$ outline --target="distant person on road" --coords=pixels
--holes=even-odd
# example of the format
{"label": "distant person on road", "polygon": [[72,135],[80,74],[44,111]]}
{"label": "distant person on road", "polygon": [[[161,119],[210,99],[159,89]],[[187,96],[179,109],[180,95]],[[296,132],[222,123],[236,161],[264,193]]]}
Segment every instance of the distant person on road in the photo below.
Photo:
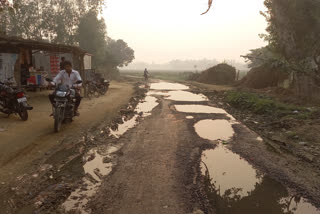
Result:
{"label": "distant person on road", "polygon": [[[81,100],[80,92],[80,88],[82,84],[75,84],[78,80],[82,80],[80,75],[78,71],[72,69],[72,63],[69,61],[64,61],[65,65],[64,69],[59,72],[59,73],[53,80],[54,83],[57,84],[62,83],[60,84],[65,85],[71,88],[71,87],[75,87],[77,89],[76,92],[75,97],[76,101],[75,103],[75,107],[74,111],[76,116],[79,116],[78,108],[80,104]],[[54,101],[54,94],[49,94],[49,99],[51,102],[52,105]]]}
{"label": "distant person on road", "polygon": [[149,73],[146,67],[144,71],[144,76],[146,82],[148,79]]}

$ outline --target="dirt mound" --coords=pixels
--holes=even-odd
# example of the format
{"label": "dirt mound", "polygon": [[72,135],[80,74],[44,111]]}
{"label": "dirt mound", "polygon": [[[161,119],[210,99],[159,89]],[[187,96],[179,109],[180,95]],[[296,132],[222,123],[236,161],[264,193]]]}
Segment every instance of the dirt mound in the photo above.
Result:
{"label": "dirt mound", "polygon": [[277,87],[279,82],[280,83],[284,81],[284,80],[288,78],[288,74],[278,69],[272,69],[265,66],[261,66],[256,68],[251,69],[248,73],[243,79],[239,81],[237,85],[246,87],[250,88],[259,89],[270,87]]}
{"label": "dirt mound", "polygon": [[196,80],[199,82],[210,84],[215,84],[222,85],[233,84],[235,80],[236,76],[236,69],[233,67],[225,63],[222,63],[210,68],[209,69],[202,72]]}

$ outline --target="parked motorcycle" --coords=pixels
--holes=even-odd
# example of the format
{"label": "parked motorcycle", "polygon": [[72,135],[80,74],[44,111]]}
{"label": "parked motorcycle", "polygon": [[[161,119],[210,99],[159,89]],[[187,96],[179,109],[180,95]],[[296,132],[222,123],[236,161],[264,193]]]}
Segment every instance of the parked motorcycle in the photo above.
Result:
{"label": "parked motorcycle", "polygon": [[12,87],[12,83],[8,82],[13,78],[9,78],[6,82],[0,82],[0,112],[5,113],[3,114],[8,114],[8,116],[12,114],[18,114],[23,121],[29,120],[28,119],[28,110],[32,110],[33,108],[27,103],[27,99],[25,94],[24,94],[23,90],[19,89],[16,89]]}
{"label": "parked motorcycle", "polygon": [[102,80],[104,81],[99,83],[97,87],[99,92],[101,95],[105,95],[108,90],[108,89],[110,85],[110,81],[106,80]]}
{"label": "parked motorcycle", "polygon": [[92,81],[87,81],[85,85],[85,86],[87,90],[87,95],[90,100],[93,97],[99,97],[100,95],[100,93],[96,83]]}
{"label": "parked motorcycle", "polygon": [[[74,111],[75,107],[75,97],[76,93],[75,88],[71,88],[67,86],[61,84],[57,84],[59,85],[56,85],[54,93],[53,92],[54,97],[53,110],[54,126],[54,130],[55,132],[59,132],[61,128],[63,122],[72,121],[73,117],[75,117],[76,116]],[[45,80],[52,83],[52,79],[48,78]],[[80,84],[83,82],[79,80],[74,84]]]}

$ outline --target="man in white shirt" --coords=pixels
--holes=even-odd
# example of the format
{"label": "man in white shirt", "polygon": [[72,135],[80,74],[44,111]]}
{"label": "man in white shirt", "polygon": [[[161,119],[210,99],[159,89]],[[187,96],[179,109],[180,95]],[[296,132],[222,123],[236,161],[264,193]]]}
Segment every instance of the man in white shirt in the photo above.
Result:
{"label": "man in white shirt", "polygon": [[[76,98],[75,107],[75,115],[78,116],[79,116],[78,108],[80,104],[81,100],[80,91],[80,86],[81,88],[82,84],[77,84],[75,83],[79,80],[82,80],[80,75],[78,71],[72,69],[72,63],[69,61],[64,61],[64,70],[61,70],[59,73],[53,80],[54,83],[57,84],[61,83],[62,84],[71,87],[69,88],[74,87],[78,90],[76,90],[75,100]],[[50,94],[49,97],[49,98],[52,104],[54,101],[54,94]]]}

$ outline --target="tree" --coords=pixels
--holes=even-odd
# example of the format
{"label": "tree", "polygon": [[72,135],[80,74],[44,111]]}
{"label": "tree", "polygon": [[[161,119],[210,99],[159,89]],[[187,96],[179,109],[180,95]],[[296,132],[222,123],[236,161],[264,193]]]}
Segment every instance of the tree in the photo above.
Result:
{"label": "tree", "polygon": [[[55,43],[72,44],[76,44],[77,42],[75,37],[77,32],[77,27],[80,23],[80,19],[89,11],[93,10],[97,12],[101,12],[104,1],[102,0],[14,0],[15,12],[13,13],[3,21],[2,28],[8,36],[18,36],[29,39],[48,39]],[[1,17],[5,11],[1,13]]]}
{"label": "tree", "polygon": [[110,39],[108,42],[107,47],[107,53],[108,58],[107,61],[115,67],[121,67],[126,66],[134,60],[134,50],[127,45],[127,43],[120,39],[121,40],[114,40]]}
{"label": "tree", "polygon": [[97,11],[91,10],[85,15],[81,19],[77,31],[77,40],[79,43],[80,47],[92,54],[93,54],[93,65],[96,67],[105,64],[106,52],[107,44],[106,40],[107,36],[106,31],[106,27],[104,19],[98,20],[97,15]]}
{"label": "tree", "polygon": [[320,43],[318,36],[320,33],[320,2],[312,0],[265,0],[265,5],[267,9],[266,13],[262,13],[266,18],[268,25],[267,29],[268,35],[263,35],[263,38],[268,41],[270,46],[277,52],[281,54],[289,63],[297,65],[307,68],[310,63],[316,63],[318,72],[320,75],[320,61],[318,61],[320,54]]}

